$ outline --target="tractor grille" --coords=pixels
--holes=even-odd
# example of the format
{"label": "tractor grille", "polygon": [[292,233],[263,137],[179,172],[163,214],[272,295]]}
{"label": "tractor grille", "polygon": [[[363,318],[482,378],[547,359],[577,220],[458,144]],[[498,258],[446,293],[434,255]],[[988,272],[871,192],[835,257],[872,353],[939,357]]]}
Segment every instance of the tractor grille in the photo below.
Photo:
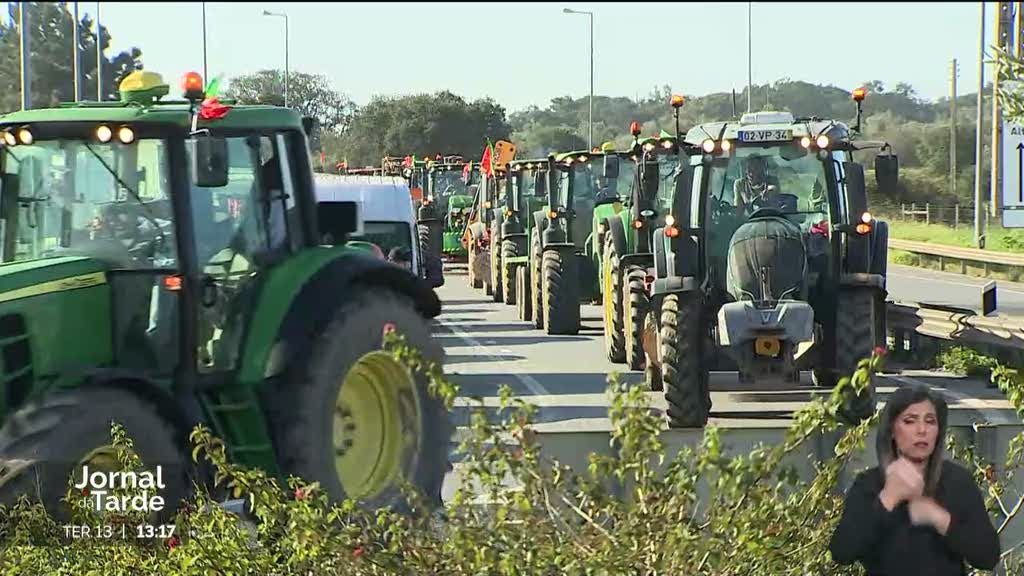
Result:
{"label": "tractor grille", "polygon": [[9,409],[21,405],[26,398],[31,388],[33,378],[30,342],[26,324],[23,316],[19,314],[10,314],[0,317],[0,359],[2,359],[2,371],[0,375],[5,393],[5,404]]}

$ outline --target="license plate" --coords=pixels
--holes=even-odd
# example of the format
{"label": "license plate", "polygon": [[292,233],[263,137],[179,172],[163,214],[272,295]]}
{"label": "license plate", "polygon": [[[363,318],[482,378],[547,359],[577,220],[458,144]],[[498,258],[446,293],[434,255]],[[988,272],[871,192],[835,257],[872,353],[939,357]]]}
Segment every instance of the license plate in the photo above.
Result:
{"label": "license plate", "polygon": [[779,141],[792,140],[792,131],[787,129],[774,129],[770,130],[742,130],[738,132],[740,142],[756,142]]}

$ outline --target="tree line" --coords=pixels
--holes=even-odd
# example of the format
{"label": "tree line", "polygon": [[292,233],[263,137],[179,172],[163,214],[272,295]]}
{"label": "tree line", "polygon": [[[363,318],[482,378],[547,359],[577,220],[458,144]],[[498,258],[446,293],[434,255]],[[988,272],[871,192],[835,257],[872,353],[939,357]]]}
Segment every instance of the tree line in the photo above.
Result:
{"label": "tree line", "polygon": [[[320,121],[322,132],[319,149],[329,168],[344,160],[349,167],[378,165],[384,155],[460,154],[468,158],[479,158],[487,140],[508,139],[516,143],[519,157],[542,157],[550,152],[587,148],[589,98],[555,97],[543,107],[536,105],[511,113],[493,98],[469,100],[449,91],[374,98],[359,107],[324,76],[291,71],[289,78],[290,104]],[[957,183],[955,193],[950,184],[951,108],[949,98],[929,102],[919,97],[907,82],[890,87],[876,79],[863,82],[868,91],[865,107],[865,138],[887,140],[901,159],[903,186],[888,202],[972,203],[974,184],[976,94],[964,94],[957,99],[956,165]],[[9,2],[9,22],[0,22],[0,88],[0,107],[4,111],[20,109],[20,32],[17,19],[22,6],[30,11],[33,108],[74,100],[71,57],[72,14],[67,3]],[[645,135],[674,130],[668,86],[659,86],[640,99],[597,95],[594,99],[594,145],[611,140],[622,147],[630,142],[629,123],[639,121]],[[753,86],[751,96],[755,109],[786,110],[800,116],[816,116],[852,122],[856,113],[848,87],[842,88],[783,78],[771,83]],[[688,94],[679,119],[684,130],[696,123],[731,118],[746,110],[746,88],[736,93]],[[245,103],[283,105],[284,71],[267,69],[228,79],[224,96]],[[118,99],[117,86],[127,74],[144,66],[140,48],[109,54],[110,30],[100,27],[102,89],[105,99]],[[80,20],[79,34],[81,82],[85,99],[96,99],[96,23],[87,15]],[[982,157],[983,188],[988,189],[989,159],[987,137]],[[990,130],[990,114],[982,130]]]}

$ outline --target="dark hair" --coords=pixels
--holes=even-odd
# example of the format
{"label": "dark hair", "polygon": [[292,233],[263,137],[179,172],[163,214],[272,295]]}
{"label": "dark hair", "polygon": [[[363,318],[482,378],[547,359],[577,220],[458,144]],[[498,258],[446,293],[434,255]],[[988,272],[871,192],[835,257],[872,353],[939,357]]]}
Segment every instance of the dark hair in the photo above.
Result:
{"label": "dark hair", "polygon": [[388,255],[388,260],[393,261],[398,260],[407,261],[411,259],[411,250],[405,247],[398,246],[391,249]]}
{"label": "dark hair", "polygon": [[883,474],[886,467],[898,457],[892,431],[895,420],[910,406],[928,400],[935,408],[939,428],[934,448],[926,466],[925,475],[925,494],[933,495],[937,488],[940,477],[945,454],[944,449],[948,418],[948,405],[942,396],[923,384],[912,384],[898,389],[886,398],[885,406],[880,418],[876,441],[876,448],[879,467]]}

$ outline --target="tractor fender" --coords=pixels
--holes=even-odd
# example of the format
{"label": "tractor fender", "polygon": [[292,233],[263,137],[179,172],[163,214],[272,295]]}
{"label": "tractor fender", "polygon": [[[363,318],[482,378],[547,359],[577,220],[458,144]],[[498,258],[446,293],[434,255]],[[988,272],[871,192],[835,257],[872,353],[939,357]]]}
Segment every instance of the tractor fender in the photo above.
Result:
{"label": "tractor fender", "polygon": [[254,309],[264,312],[252,319],[246,338],[239,374],[240,382],[257,383],[280,373],[295,354],[309,348],[312,339],[323,330],[331,320],[334,312],[347,301],[347,295],[358,288],[385,288],[409,297],[417,311],[426,318],[434,318],[442,312],[440,299],[425,280],[391,263],[345,249],[313,248],[302,252],[300,256],[272,271],[263,285]]}
{"label": "tractor fender", "polygon": [[[617,253],[621,256],[628,252],[627,240],[622,220],[618,218],[606,220],[607,224],[607,234],[610,234]],[[601,245],[603,250],[603,241]]]}
{"label": "tractor fender", "polygon": [[535,226],[541,239],[542,248],[544,244],[544,237],[543,233],[547,226],[548,221],[546,212],[542,211],[537,211],[532,214],[534,221]]}

